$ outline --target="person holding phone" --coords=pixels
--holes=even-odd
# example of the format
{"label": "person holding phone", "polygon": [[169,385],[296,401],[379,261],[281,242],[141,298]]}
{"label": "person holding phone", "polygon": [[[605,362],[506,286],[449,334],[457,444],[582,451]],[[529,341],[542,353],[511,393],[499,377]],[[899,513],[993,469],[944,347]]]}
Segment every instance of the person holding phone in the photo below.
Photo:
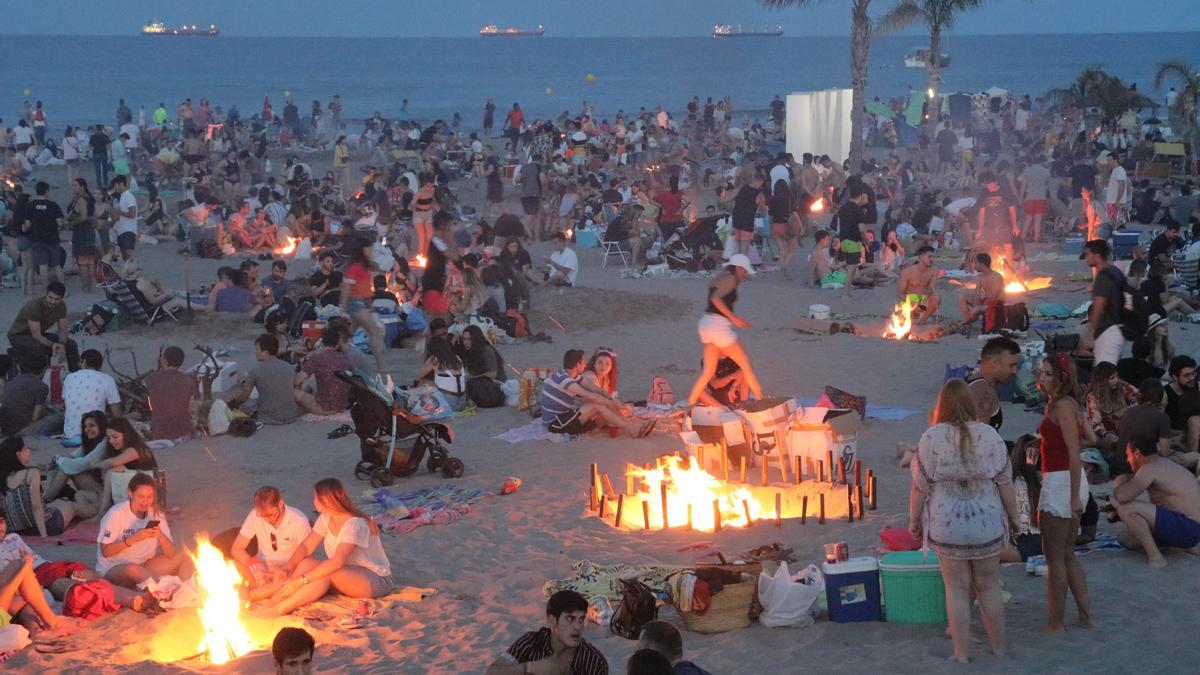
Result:
{"label": "person holding phone", "polygon": [[128,499],[113,506],[101,520],[97,542],[97,572],[115,585],[133,588],[148,578],[169,575],[175,575],[185,579],[192,576],[195,568],[188,555],[174,544],[168,523],[156,504],[156,489],[153,479],[147,474],[139,473],[130,480],[128,487]]}

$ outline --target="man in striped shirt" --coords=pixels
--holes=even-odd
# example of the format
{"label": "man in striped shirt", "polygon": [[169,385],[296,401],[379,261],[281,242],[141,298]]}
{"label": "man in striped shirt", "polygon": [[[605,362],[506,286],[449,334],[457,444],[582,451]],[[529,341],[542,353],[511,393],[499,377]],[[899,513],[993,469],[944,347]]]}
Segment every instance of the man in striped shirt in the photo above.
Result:
{"label": "man in striped shirt", "polygon": [[607,661],[601,652],[581,637],[587,618],[588,602],[577,591],[563,590],[555,593],[549,598],[546,608],[547,627],[524,634],[486,670],[486,675],[556,675],[562,673],[573,675],[607,675],[609,671]]}
{"label": "man in striped shirt", "polygon": [[543,382],[541,393],[542,420],[550,432],[575,435],[586,433],[594,428],[599,422],[622,430],[636,438],[646,437],[654,428],[654,420],[647,421],[640,425],[627,416],[632,411],[618,400],[587,390],[580,384],[579,379],[586,367],[584,351],[570,348],[564,355],[562,368]]}

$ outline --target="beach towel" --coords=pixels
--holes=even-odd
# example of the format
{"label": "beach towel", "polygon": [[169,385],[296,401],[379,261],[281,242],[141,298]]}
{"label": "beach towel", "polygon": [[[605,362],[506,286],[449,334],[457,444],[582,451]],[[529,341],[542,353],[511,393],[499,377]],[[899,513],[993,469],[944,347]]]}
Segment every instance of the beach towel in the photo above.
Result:
{"label": "beach towel", "polygon": [[539,419],[509,430],[497,436],[498,439],[514,444],[535,441],[546,441],[558,443],[564,443],[573,439],[570,435],[553,433],[548,431],[544,422]]}
{"label": "beach towel", "polygon": [[571,577],[545,582],[542,593],[547,597],[560,590],[573,590],[587,598],[589,603],[588,618],[598,624],[607,626],[612,611],[620,600],[623,588],[621,579],[635,579],[649,587],[660,601],[671,600],[671,576],[687,568],[682,566],[644,565],[635,566],[620,564],[604,566],[583,559],[572,566],[574,572]]}
{"label": "beach towel", "polygon": [[97,541],[99,532],[99,521],[76,521],[60,534],[46,537],[30,536],[23,537],[24,541],[31,546],[49,546],[69,543],[80,544],[93,544]]}
{"label": "beach towel", "polygon": [[1056,319],[1066,319],[1072,316],[1072,311],[1060,303],[1039,303],[1034,308],[1034,316]]}
{"label": "beach towel", "polygon": [[459,520],[469,514],[473,503],[495,494],[478,488],[471,488],[453,484],[443,484],[432,487],[403,492],[392,489],[365,490],[359,503],[364,512],[374,516],[381,530],[391,532],[406,533],[425,525],[435,525],[448,524]]}

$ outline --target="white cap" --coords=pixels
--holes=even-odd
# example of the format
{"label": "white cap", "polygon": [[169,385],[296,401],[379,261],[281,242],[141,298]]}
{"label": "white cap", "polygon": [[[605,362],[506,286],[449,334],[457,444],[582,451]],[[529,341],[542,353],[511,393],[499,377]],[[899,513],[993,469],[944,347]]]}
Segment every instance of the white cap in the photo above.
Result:
{"label": "white cap", "polygon": [[728,266],[733,266],[742,268],[750,275],[754,275],[756,273],[748,257],[744,254],[738,253],[730,257],[726,264]]}

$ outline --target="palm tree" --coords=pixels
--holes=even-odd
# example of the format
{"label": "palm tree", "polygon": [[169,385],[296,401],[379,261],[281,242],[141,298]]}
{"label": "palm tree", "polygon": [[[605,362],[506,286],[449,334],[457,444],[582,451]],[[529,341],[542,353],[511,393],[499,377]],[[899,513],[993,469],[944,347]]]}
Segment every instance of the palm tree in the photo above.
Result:
{"label": "palm tree", "polygon": [[[875,22],[880,33],[886,34],[899,32],[922,23],[928,28],[930,40],[927,67],[929,78],[928,88],[931,110],[936,110],[941,81],[940,75],[941,45],[942,34],[953,26],[958,17],[964,12],[982,6],[985,0],[895,0],[893,6]],[[927,137],[932,140],[938,121],[938,114],[929,114],[926,119]]]}
{"label": "palm tree", "polygon": [[1049,90],[1045,96],[1052,105],[1066,105],[1079,108],[1095,107],[1099,108],[1105,119],[1116,120],[1129,110],[1155,107],[1155,102],[1144,96],[1120,79],[1107,73],[1097,66],[1089,66],[1083,70],[1070,86]]}
{"label": "palm tree", "polygon": [[[852,88],[852,118],[850,160],[852,170],[857,171],[861,165],[865,155],[865,95],[866,83],[869,70],[869,58],[871,31],[871,19],[869,11],[872,0],[850,0],[851,14],[851,66]],[[817,4],[820,0],[760,0],[767,8],[808,7]]]}
{"label": "palm tree", "polygon": [[1160,63],[1153,82],[1156,89],[1160,89],[1167,80],[1177,81],[1182,85],[1177,91],[1175,105],[1187,128],[1181,136],[1185,137],[1189,143],[1193,159],[1200,157],[1200,127],[1197,123],[1197,115],[1200,108],[1200,69],[1182,60],[1175,59]]}

